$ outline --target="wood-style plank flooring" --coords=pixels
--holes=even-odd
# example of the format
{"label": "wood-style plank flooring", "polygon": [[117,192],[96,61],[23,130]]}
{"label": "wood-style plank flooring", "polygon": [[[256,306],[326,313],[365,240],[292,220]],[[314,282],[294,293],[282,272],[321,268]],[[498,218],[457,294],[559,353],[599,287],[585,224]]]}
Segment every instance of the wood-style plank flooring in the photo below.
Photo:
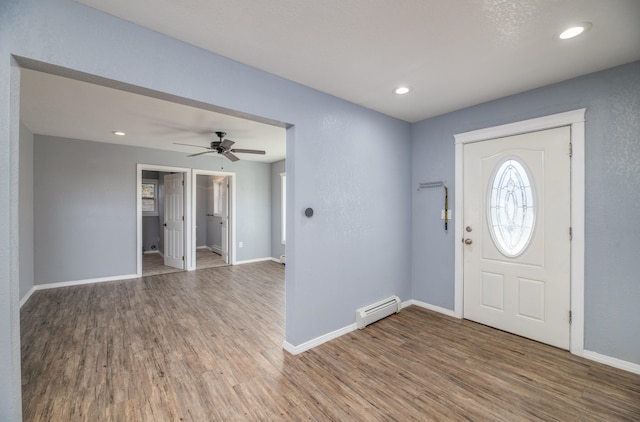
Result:
{"label": "wood-style plank flooring", "polygon": [[208,421],[253,420],[382,421],[386,420],[561,421],[640,421],[640,376],[576,357],[569,353],[464,320],[458,320],[415,307],[294,357],[282,350],[284,303],[283,266],[272,261],[35,292],[21,310],[23,395],[24,421]]}
{"label": "wood-style plank flooring", "polygon": [[[167,266],[164,265],[164,258],[159,253],[151,253],[149,254],[143,254],[142,265],[142,276],[158,275],[179,272],[184,270]],[[218,267],[227,265],[221,255],[215,253],[208,249],[201,248],[196,250],[196,268],[201,269]]]}

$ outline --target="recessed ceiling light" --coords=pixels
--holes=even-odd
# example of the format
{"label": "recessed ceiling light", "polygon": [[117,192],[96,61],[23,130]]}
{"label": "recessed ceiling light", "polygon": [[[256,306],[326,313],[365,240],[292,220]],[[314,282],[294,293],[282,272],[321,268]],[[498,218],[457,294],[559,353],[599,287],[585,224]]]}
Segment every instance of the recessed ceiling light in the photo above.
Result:
{"label": "recessed ceiling light", "polygon": [[125,136],[126,134],[125,132],[121,131],[113,131],[112,133],[117,136]]}
{"label": "recessed ceiling light", "polygon": [[570,27],[561,32],[558,36],[558,38],[564,40],[573,38],[587,31],[591,27],[591,23],[585,22],[586,23],[581,23]]}
{"label": "recessed ceiling light", "polygon": [[395,89],[394,92],[395,94],[402,95],[406,94],[410,92],[410,88],[405,86],[403,86]]}

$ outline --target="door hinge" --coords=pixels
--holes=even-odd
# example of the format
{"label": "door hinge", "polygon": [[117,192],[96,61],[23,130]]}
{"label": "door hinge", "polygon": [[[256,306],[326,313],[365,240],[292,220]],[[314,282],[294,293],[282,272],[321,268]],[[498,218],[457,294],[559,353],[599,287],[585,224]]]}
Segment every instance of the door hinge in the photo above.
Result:
{"label": "door hinge", "polygon": [[185,257],[183,256],[182,256],[182,257],[183,262]]}
{"label": "door hinge", "polygon": [[182,216],[182,221],[184,221],[184,216]]}
{"label": "door hinge", "polygon": [[182,183],[182,186],[184,186],[184,181],[180,182]]}
{"label": "door hinge", "polygon": [[572,157],[572,144],[570,141],[569,146],[569,157]]}
{"label": "door hinge", "polygon": [[569,240],[572,240],[572,227],[569,227]]}
{"label": "door hinge", "polygon": [[569,311],[569,324],[572,324],[572,311]]}

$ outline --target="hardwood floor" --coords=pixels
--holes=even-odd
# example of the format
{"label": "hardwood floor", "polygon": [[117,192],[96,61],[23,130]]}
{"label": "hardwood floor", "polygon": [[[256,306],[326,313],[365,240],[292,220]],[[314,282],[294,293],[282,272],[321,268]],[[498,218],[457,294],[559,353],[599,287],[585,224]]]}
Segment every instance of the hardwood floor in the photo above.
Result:
{"label": "hardwood floor", "polygon": [[[184,270],[167,266],[164,265],[164,258],[159,253],[152,253],[150,254],[143,254],[142,267],[142,276],[158,275],[179,272]],[[225,266],[227,265],[221,256],[207,249],[202,248],[196,250],[196,268],[201,269]]]}
{"label": "hardwood floor", "polygon": [[566,352],[464,320],[458,320],[415,307],[294,357],[282,350],[284,302],[283,266],[272,262],[249,264],[35,292],[21,311],[22,344],[23,410],[25,421],[103,421],[358,420],[592,421],[640,420],[640,376],[575,357]]}
{"label": "hardwood floor", "polygon": [[224,262],[224,260],[222,256],[208,249],[203,248],[196,250],[196,268],[201,269],[210,268],[229,265]]}

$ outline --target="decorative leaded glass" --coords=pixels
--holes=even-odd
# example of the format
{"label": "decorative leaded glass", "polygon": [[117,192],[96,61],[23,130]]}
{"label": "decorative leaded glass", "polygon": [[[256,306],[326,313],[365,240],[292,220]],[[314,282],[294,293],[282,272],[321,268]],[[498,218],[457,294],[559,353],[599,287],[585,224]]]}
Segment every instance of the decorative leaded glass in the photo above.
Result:
{"label": "decorative leaded glass", "polygon": [[518,160],[512,158],[501,162],[489,187],[489,209],[488,216],[489,230],[496,246],[506,257],[515,257],[521,254],[527,247],[532,237],[535,223],[536,206],[534,192],[531,180],[525,168]]}

